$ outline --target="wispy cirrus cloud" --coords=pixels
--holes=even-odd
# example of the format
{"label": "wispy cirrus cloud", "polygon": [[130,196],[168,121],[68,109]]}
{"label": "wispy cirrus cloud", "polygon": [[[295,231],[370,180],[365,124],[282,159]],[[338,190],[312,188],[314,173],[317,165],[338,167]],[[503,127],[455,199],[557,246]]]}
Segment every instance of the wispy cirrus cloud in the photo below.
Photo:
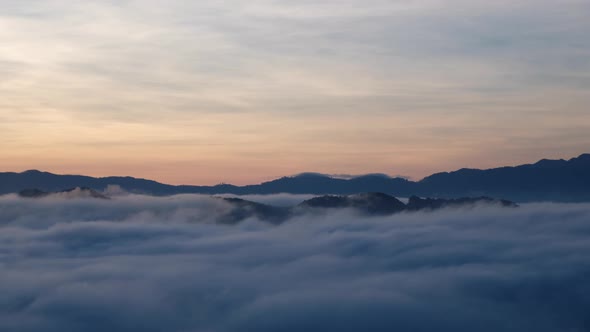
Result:
{"label": "wispy cirrus cloud", "polygon": [[[436,171],[460,167],[470,160],[478,160],[478,167],[495,166],[498,159],[509,165],[545,157],[569,157],[583,153],[589,142],[583,137],[590,124],[587,112],[590,64],[588,5],[586,1],[429,1],[332,1],[319,3],[306,1],[213,1],[188,3],[184,1],[49,1],[2,1],[0,36],[5,46],[0,51],[2,97],[0,103],[1,130],[10,138],[0,141],[7,167],[24,168],[41,167],[56,171],[87,169],[94,173],[128,173],[178,183],[254,182],[268,177],[313,170],[355,174],[373,172],[408,174],[417,178]],[[239,159],[254,179],[245,179],[225,168]],[[155,149],[160,158],[151,162],[171,171],[158,172],[140,167]],[[49,146],[61,146],[63,152],[48,153]],[[73,159],[71,155],[83,155],[86,163]],[[109,157],[97,146],[109,146]],[[126,164],[117,161],[133,154]]]}

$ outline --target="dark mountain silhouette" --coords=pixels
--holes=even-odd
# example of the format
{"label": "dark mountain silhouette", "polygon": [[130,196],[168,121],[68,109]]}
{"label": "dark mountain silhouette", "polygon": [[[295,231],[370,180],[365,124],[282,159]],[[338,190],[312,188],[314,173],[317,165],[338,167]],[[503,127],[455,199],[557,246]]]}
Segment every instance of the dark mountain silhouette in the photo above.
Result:
{"label": "dark mountain silhouette", "polygon": [[305,201],[294,207],[277,207],[253,202],[237,198],[222,198],[232,206],[231,210],[220,218],[219,222],[230,224],[234,224],[249,218],[255,218],[275,224],[279,224],[293,217],[327,210],[344,209],[350,209],[363,216],[385,216],[403,212],[431,211],[446,208],[474,208],[479,206],[490,205],[507,208],[519,207],[516,203],[505,200],[500,200],[487,197],[450,199],[440,199],[412,197],[409,202],[405,204],[393,196],[382,193],[362,193],[360,194],[343,196],[327,195],[315,197]]}
{"label": "dark mountain silhouette", "polygon": [[503,207],[517,207],[518,205],[511,201],[500,199],[496,199],[484,196],[475,198],[468,197],[452,199],[430,198],[422,198],[415,196],[409,198],[408,204],[405,206],[405,210],[414,211],[435,210],[445,208],[461,207],[474,206],[484,204],[491,204]]}
{"label": "dark mountain silhouette", "polygon": [[75,175],[60,175],[34,170],[31,170],[20,173],[11,173],[13,172],[0,173],[0,194],[15,193],[28,188],[36,188],[40,190],[51,192],[60,191],[78,187],[83,188],[89,188],[99,191],[104,191],[110,185],[117,185],[131,192],[158,195],[165,195],[169,194],[182,193],[181,186],[175,186],[163,184],[154,181],[129,177],[114,177],[96,178],[87,176]]}
{"label": "dark mountain silhouette", "polygon": [[38,198],[45,197],[50,195],[50,193],[48,192],[37,189],[24,189],[18,193],[19,196],[25,198]]}
{"label": "dark mountain silhouette", "polygon": [[483,195],[506,198],[517,201],[552,201],[573,202],[590,201],[590,154],[585,154],[569,160],[542,160],[534,164],[530,164],[513,167],[504,167],[486,170],[470,169],[462,169],[454,172],[434,174],[418,182],[415,193],[423,196],[446,197],[475,196]]}
{"label": "dark mountain silhouette", "polygon": [[538,201],[581,202],[590,200],[590,154],[585,154],[569,160],[542,160],[534,164],[497,168],[484,170],[474,169],[461,169],[457,171],[433,174],[420,181],[412,181],[402,178],[393,178],[378,174],[373,174],[346,179],[337,178],[315,173],[304,173],[296,176],[286,177],[255,185],[237,186],[226,184],[211,186],[168,185],[149,180],[129,177],[110,177],[98,178],[76,175],[59,175],[33,170],[20,173],[0,173],[0,194],[15,193],[28,188],[37,188],[43,191],[58,191],[74,187],[86,187],[98,191],[103,191],[110,185],[117,185],[129,192],[156,195],[168,195],[185,193],[214,194],[273,194],[277,193],[349,195],[366,192],[381,192],[400,197],[409,197],[413,195],[441,198],[475,197],[484,196],[501,197],[519,202]]}
{"label": "dark mountain silhouette", "polygon": [[329,195],[312,198],[301,203],[298,207],[306,209],[311,208],[351,208],[368,215],[385,215],[400,212],[406,209],[405,204],[393,196],[381,193],[364,193],[346,196],[335,196]]}
{"label": "dark mountain silhouette", "polygon": [[258,203],[238,198],[221,198],[232,206],[232,209],[222,216],[218,221],[218,222],[226,224],[234,224],[249,218],[254,218],[276,224],[278,224],[286,220],[291,217],[291,208],[279,207]]}
{"label": "dark mountain silhouette", "polygon": [[[445,208],[457,208],[472,207],[484,205],[493,205],[503,207],[518,207],[516,203],[504,200],[499,200],[486,197],[475,198],[441,199],[411,197],[407,205],[395,197],[382,193],[363,193],[344,196],[327,195],[315,197],[304,201],[296,206],[284,207],[268,205],[233,197],[212,197],[227,202],[227,208],[217,215],[215,221],[219,223],[231,225],[253,218],[277,225],[286,221],[291,218],[312,213],[321,213],[327,210],[348,209],[365,216],[385,216],[403,212],[430,211]],[[101,199],[107,200],[111,198],[92,189],[78,187],[62,191],[54,192],[48,192],[37,189],[27,189],[18,193],[20,197],[33,199],[43,199],[47,197]]]}
{"label": "dark mountain silhouette", "polygon": [[332,194],[347,195],[365,192],[390,192],[394,189],[399,196],[411,192],[413,183],[403,178],[393,178],[382,175],[376,174],[365,175],[348,179],[333,178],[326,175],[315,173],[304,173],[299,175],[291,177],[284,177],[257,185],[244,186],[239,188],[238,191],[243,191],[242,194],[254,193],[259,194],[287,193],[298,194]]}

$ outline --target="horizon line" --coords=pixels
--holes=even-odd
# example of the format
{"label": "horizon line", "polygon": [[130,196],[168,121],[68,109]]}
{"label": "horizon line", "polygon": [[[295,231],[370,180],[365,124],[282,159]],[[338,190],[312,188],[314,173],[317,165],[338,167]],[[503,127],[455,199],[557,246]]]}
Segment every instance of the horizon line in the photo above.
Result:
{"label": "horizon line", "polygon": [[331,174],[319,172],[302,172],[291,175],[280,176],[270,180],[257,183],[241,185],[236,185],[225,182],[221,182],[211,185],[187,184],[173,184],[162,182],[156,180],[128,175],[95,176],[82,174],[65,174],[55,173],[38,169],[28,169],[20,172],[14,171],[8,171],[0,172],[0,174],[5,173],[23,174],[29,172],[34,172],[45,173],[58,176],[78,176],[89,177],[97,179],[112,178],[130,178],[138,180],[143,180],[150,181],[165,185],[179,187],[184,186],[207,187],[213,187],[223,185],[229,185],[239,187],[254,185],[258,185],[285,178],[293,178],[308,175],[316,175],[334,179],[338,179],[346,181],[362,177],[371,176],[381,176],[393,179],[402,179],[411,182],[419,182],[431,176],[438,174],[450,173],[465,170],[488,170],[507,167],[516,167],[520,166],[533,165],[543,161],[571,161],[586,156],[590,156],[590,153],[583,153],[575,157],[567,159],[562,158],[556,159],[551,159],[543,158],[533,163],[527,163],[523,164],[498,166],[489,168],[470,168],[466,167],[453,170],[436,172],[424,177],[419,180],[415,180],[408,176],[398,175],[392,175],[384,173],[368,173],[355,175],[349,174],[343,174],[335,173]]}

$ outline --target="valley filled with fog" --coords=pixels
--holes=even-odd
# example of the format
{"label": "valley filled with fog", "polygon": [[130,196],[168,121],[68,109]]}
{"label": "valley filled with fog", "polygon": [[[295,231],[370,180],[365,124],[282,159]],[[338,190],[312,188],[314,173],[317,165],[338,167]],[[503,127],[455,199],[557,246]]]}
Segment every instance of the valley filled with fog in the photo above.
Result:
{"label": "valley filled with fog", "polygon": [[[277,226],[251,218],[233,225],[218,224],[215,218],[233,207],[223,200],[195,195],[160,197],[121,195],[108,200],[55,196],[32,200],[8,194],[0,199],[0,331],[303,331],[307,330],[340,331],[587,331],[590,327],[587,310],[590,305],[590,204],[526,204],[510,210],[492,206],[446,209],[430,212],[407,212],[381,217],[367,217],[346,209],[299,215]],[[248,199],[287,206],[306,200],[308,196],[279,195],[254,197]]]}

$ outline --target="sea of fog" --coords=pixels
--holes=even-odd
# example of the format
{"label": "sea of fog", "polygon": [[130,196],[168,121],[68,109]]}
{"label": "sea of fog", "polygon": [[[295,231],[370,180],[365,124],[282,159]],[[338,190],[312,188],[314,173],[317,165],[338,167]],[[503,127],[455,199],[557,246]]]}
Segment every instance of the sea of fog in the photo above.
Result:
{"label": "sea of fog", "polygon": [[[277,227],[252,219],[233,226],[214,224],[215,216],[231,208],[225,201],[197,195],[182,195],[170,197],[122,196],[109,200],[62,197],[27,199],[11,195],[0,196],[0,331],[155,331],[178,332],[217,331],[524,331],[590,331],[590,204],[528,204],[516,209],[485,207],[399,214],[386,217],[362,217],[346,210],[298,217]],[[309,197],[282,195],[251,198],[263,202],[286,206]]]}

